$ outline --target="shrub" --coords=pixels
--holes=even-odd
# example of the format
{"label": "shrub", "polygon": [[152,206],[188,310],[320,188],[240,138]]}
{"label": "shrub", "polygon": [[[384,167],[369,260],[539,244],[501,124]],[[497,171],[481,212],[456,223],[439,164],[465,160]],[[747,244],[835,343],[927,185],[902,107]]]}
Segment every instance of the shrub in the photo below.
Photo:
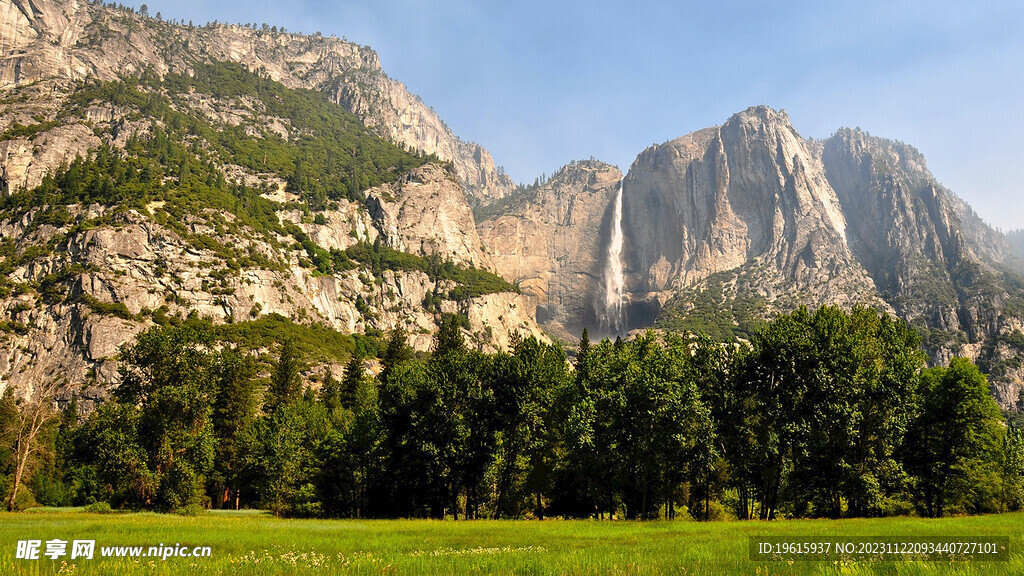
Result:
{"label": "shrub", "polygon": [[307,483],[300,488],[292,500],[289,515],[293,517],[304,518],[317,518],[323,516],[322,504],[317,493],[316,488],[313,484]]}
{"label": "shrub", "polygon": [[110,514],[115,512],[107,501],[97,501],[85,506],[84,511],[88,513],[105,514]]}
{"label": "shrub", "polygon": [[180,508],[174,511],[177,515],[186,516],[192,517],[201,515],[206,513],[206,509],[202,506],[196,503],[192,503]]}

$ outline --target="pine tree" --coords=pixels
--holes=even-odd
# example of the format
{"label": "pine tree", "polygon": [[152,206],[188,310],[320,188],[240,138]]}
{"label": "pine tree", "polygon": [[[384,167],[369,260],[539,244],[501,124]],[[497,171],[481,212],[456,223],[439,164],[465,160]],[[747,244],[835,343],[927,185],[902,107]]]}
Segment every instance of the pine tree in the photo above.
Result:
{"label": "pine tree", "polygon": [[292,403],[300,397],[301,387],[301,382],[299,374],[299,365],[293,341],[289,338],[283,345],[278,362],[274,370],[268,390],[268,396],[264,407],[268,413],[273,411],[280,405]]}
{"label": "pine tree", "polygon": [[333,376],[329,368],[325,368],[322,384],[319,397],[320,402],[324,405],[329,415],[333,416],[338,413],[342,406],[341,398],[342,394],[340,384]]}
{"label": "pine tree", "polygon": [[223,485],[223,491],[215,495],[214,503],[226,505],[234,492],[236,505],[242,482],[241,474],[244,438],[253,423],[256,407],[255,365],[251,357],[243,355],[236,348],[225,348],[221,353],[217,368],[218,388],[213,408],[212,421],[214,435],[217,441],[215,468],[219,480]]}
{"label": "pine tree", "polygon": [[407,334],[402,327],[396,327],[392,332],[382,360],[383,368],[379,378],[382,382],[387,380],[388,376],[399,363],[409,360],[413,357],[411,348],[407,345]]}
{"label": "pine tree", "polygon": [[446,315],[435,337],[435,341],[433,353],[434,356],[442,356],[448,353],[456,353],[465,351],[465,343],[461,332],[459,329],[459,323],[457,317],[453,315]]}
{"label": "pine tree", "polygon": [[339,398],[341,406],[351,409],[355,402],[356,396],[363,374],[362,360],[358,353],[354,352],[345,368],[345,374],[341,385]]}
{"label": "pine tree", "polygon": [[581,337],[577,354],[575,368],[576,366],[576,380],[581,383],[586,381],[589,377],[591,364],[590,351],[591,347],[590,343],[588,330],[584,327]]}

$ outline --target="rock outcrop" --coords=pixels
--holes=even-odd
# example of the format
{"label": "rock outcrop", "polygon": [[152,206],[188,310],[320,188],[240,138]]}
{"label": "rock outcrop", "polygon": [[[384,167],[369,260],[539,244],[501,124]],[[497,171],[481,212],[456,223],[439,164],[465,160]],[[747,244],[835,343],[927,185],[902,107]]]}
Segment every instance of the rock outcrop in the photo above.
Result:
{"label": "rock outcrop", "polygon": [[[26,247],[59,239],[52,253],[12,271],[11,280],[28,285],[54,284],[51,295],[23,294],[0,298],[0,314],[5,319],[0,350],[0,382],[27,393],[36,384],[59,375],[74,389],[86,384],[117,382],[116,356],[121,345],[155,322],[154,311],[165,316],[196,314],[219,323],[245,323],[272,314],[327,326],[345,334],[403,327],[410,335],[410,343],[419,350],[429,350],[438,317],[422,305],[426,294],[451,289],[446,280],[434,281],[424,272],[382,272],[376,276],[363,268],[324,276],[302,266],[294,250],[276,251],[268,245],[237,236],[216,236],[219,241],[258,250],[269,260],[285,264],[279,268],[245,268],[237,274],[225,274],[222,268],[209,266],[220,258],[212,251],[199,249],[172,230],[155,223],[149,214],[132,211],[116,215],[111,225],[79,232],[74,228],[83,221],[106,215],[103,206],[72,207],[75,214],[67,225],[34,227],[32,214],[19,222],[0,222],[0,236]],[[460,301],[443,301],[438,312],[466,317],[470,344],[485,350],[505,350],[513,335],[544,337],[525,296],[500,292]],[[341,247],[378,238],[376,227],[383,225],[353,204],[326,213],[327,224],[301,224],[310,235],[326,245]],[[101,399],[104,386],[89,388]],[[346,223],[343,234],[338,234],[339,223]],[[362,229],[365,236],[350,233]]]}
{"label": "rock outcrop", "polygon": [[408,173],[398,182],[372,190],[368,195],[368,207],[375,227],[390,248],[414,254],[437,254],[449,260],[482,268],[491,268],[491,262],[481,250],[481,243],[474,224],[473,214],[458,183],[452,174],[436,164],[427,164]]}
{"label": "rock outcrop", "polygon": [[511,179],[497,168],[489,152],[478,144],[464,141],[456,137],[432,109],[408,91],[404,84],[384,76],[378,65],[356,69],[350,78],[343,75],[342,80],[331,80],[318,87],[330,95],[336,102],[355,113],[367,124],[391,141],[453,163],[455,173],[474,204],[489,204],[510,194],[516,187]]}

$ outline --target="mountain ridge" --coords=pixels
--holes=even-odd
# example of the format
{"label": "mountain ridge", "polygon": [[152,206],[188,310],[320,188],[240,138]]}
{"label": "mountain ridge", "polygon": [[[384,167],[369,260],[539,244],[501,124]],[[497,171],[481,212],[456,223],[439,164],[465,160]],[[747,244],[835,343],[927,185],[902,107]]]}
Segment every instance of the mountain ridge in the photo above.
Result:
{"label": "mountain ridge", "polygon": [[[1021,289],[1021,265],[1004,236],[981,220],[966,203],[935,180],[920,152],[905,144],[844,127],[826,140],[811,141],[799,135],[784,112],[758,105],[732,115],[721,126],[706,128],[650,147],[640,153],[623,178],[626,292],[629,327],[708,332],[726,340],[751,334],[758,323],[802,305],[869,305],[902,317],[920,331],[933,362],[946,363],[954,356],[967,356],[987,369],[994,393],[1004,407],[1015,407],[1022,387],[1021,352],[1014,345],[1024,327],[1024,293]],[[544,201],[525,198],[488,221],[542,220]],[[598,303],[577,317],[555,314],[555,326],[584,326],[600,332]],[[574,233],[581,236],[608,238],[606,218]],[[539,244],[543,238],[533,237],[502,249],[514,253]],[[592,269],[608,251],[605,243],[581,266]],[[492,224],[480,223],[485,237],[494,235]],[[526,289],[527,293],[542,297],[542,290]],[[583,190],[563,190],[566,196]]]}
{"label": "mountain ridge", "polygon": [[251,70],[259,70],[288,87],[318,90],[361,118],[366,125],[379,131],[386,139],[454,163],[461,181],[475,200],[484,204],[507,194],[515,187],[509,178],[497,170],[488,151],[479,145],[458,139],[430,107],[382,71],[378,54],[371,49],[332,37],[304,35],[218,23],[202,26],[178,25],[125,10],[78,0],[1,0],[0,11],[6,18],[0,29],[0,45],[8,55],[0,72],[0,88],[20,86],[37,81],[74,81],[90,77],[111,81],[152,68],[160,75],[170,72],[186,73],[192,63],[205,57],[242,64]]}

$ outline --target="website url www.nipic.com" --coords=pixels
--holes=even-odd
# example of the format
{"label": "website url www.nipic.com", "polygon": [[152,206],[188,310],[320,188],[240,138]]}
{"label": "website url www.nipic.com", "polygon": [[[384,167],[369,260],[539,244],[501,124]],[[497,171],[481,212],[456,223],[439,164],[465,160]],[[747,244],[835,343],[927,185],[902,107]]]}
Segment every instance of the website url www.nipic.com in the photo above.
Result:
{"label": "website url www.nipic.com", "polygon": [[[42,558],[58,559],[62,558],[77,559],[93,559],[96,555],[97,546],[95,540],[76,540],[70,541],[54,539],[49,541],[37,540],[23,540],[17,542],[16,559],[29,560],[38,560]],[[212,549],[208,546],[183,546],[178,542],[173,546],[161,544],[157,546],[107,546],[99,547],[99,557],[120,558],[159,558],[164,561],[170,558],[192,558],[211,557]]]}

